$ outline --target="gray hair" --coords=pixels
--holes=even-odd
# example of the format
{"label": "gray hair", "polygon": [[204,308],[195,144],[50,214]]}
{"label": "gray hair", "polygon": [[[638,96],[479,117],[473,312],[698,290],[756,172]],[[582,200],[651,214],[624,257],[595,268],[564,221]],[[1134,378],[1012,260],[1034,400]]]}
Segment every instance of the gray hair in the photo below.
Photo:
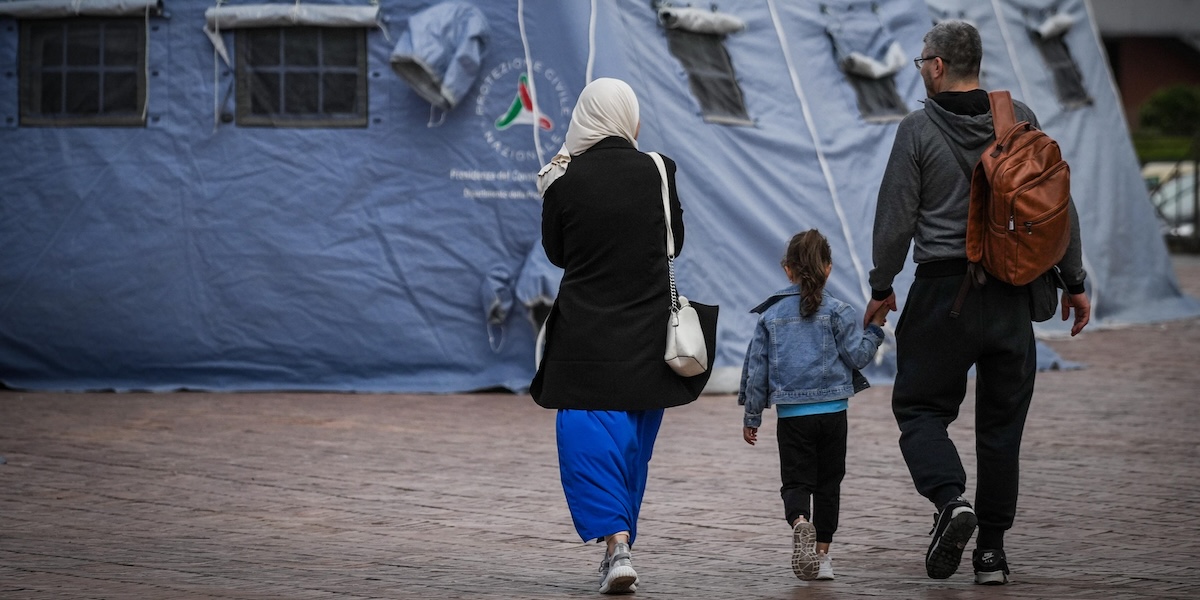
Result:
{"label": "gray hair", "polygon": [[978,79],[982,54],[982,45],[980,35],[975,27],[963,21],[948,20],[937,23],[923,38],[924,44],[931,55],[941,57],[947,69],[947,76],[953,80]]}

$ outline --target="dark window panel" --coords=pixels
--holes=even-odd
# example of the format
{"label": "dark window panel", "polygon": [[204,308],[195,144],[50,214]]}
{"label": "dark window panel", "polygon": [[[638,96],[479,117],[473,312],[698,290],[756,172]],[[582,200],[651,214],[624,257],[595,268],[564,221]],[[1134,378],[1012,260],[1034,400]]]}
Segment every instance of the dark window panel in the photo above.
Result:
{"label": "dark window panel", "polygon": [[140,30],[137,26],[125,25],[110,25],[105,29],[104,42],[104,65],[109,66],[138,66],[138,58],[141,52]]}
{"label": "dark window panel", "polygon": [[[360,29],[305,27],[285,27],[238,30],[238,46],[249,49],[237,56],[237,124],[245,126],[290,127],[360,127],[366,125],[366,34]],[[266,52],[265,48],[273,43],[275,48],[270,65],[257,62]]]}
{"label": "dark window panel", "polygon": [[61,73],[53,72],[43,72],[41,78],[39,109],[42,114],[55,115],[63,113],[63,77]]}
{"label": "dark window panel", "polygon": [[252,113],[258,115],[266,115],[280,112],[281,98],[280,90],[281,86],[281,77],[274,73],[257,73],[251,79],[251,87],[253,99],[251,109]]}
{"label": "dark window panel", "polygon": [[277,66],[281,64],[281,34],[279,29],[263,29],[257,30],[241,39],[248,39],[249,52],[247,58],[248,64],[261,67]]}
{"label": "dark window panel", "polygon": [[64,64],[64,39],[65,29],[63,25],[57,24],[36,26],[33,30],[31,43],[34,56],[30,58],[38,64],[48,66],[60,66]]}
{"label": "dark window panel", "polygon": [[317,28],[295,28],[287,31],[285,35],[284,50],[284,63],[291,67],[304,66],[319,66],[320,36]]}
{"label": "dark window panel", "polygon": [[282,112],[295,115],[312,114],[320,112],[320,101],[319,75],[315,73],[288,73],[285,78],[286,85],[284,86],[286,102]]}
{"label": "dark window panel", "polygon": [[358,78],[355,74],[331,73],[326,73],[323,77],[324,114],[351,113],[356,112],[357,102]]}
{"label": "dark window panel", "polygon": [[1083,106],[1090,105],[1092,101],[1082,81],[1082,75],[1070,53],[1062,36],[1057,36],[1043,39],[1035,32],[1031,32],[1031,36],[1051,72],[1054,82],[1058,99],[1066,108],[1077,108]]}
{"label": "dark window panel", "polygon": [[897,91],[893,75],[877,79],[871,79],[847,72],[846,76],[855,91],[861,116],[868,121],[885,121],[900,120],[909,112],[907,106]]}
{"label": "dark window panel", "polygon": [[360,50],[360,37],[349,35],[324,35],[323,40],[323,61],[324,66],[341,67],[357,67]]}
{"label": "dark window panel", "polygon": [[66,113],[83,114],[98,114],[100,110],[99,88],[100,76],[98,72],[68,72],[65,79],[66,85]]}
{"label": "dark window panel", "polygon": [[67,46],[67,66],[95,66],[100,64],[101,28],[96,24],[82,24],[70,28],[69,39]]}
{"label": "dark window panel", "polygon": [[689,88],[699,104],[706,120],[727,124],[748,125],[752,124],[745,107],[744,96],[735,76],[731,59],[723,44],[723,36],[685,31],[678,29],[667,29],[668,51],[678,59],[688,74]]}
{"label": "dark window panel", "polygon": [[21,126],[143,126],[146,97],[145,20],[136,18],[69,18],[65,19],[30,20],[21,22],[19,92]]}
{"label": "dark window panel", "polygon": [[137,78],[137,73],[109,73],[104,76],[104,95],[103,112],[108,113],[133,113],[138,111]]}

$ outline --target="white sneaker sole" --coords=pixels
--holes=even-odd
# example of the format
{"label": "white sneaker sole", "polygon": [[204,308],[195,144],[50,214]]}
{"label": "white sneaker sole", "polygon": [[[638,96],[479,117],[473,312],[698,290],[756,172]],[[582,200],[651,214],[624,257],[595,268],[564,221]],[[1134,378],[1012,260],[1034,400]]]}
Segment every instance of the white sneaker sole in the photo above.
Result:
{"label": "white sneaker sole", "polygon": [[796,577],[802,580],[813,580],[817,578],[819,567],[819,559],[815,549],[816,540],[815,527],[809,522],[800,522],[794,527],[793,540],[792,569]]}
{"label": "white sneaker sole", "polygon": [[985,572],[975,571],[975,583],[982,585],[1003,585],[1009,583],[1008,576],[1001,570],[997,571],[991,572]]}
{"label": "white sneaker sole", "polygon": [[630,566],[619,566],[611,569],[602,583],[599,592],[605,594],[618,594],[631,593],[635,591],[638,578],[636,571]]}

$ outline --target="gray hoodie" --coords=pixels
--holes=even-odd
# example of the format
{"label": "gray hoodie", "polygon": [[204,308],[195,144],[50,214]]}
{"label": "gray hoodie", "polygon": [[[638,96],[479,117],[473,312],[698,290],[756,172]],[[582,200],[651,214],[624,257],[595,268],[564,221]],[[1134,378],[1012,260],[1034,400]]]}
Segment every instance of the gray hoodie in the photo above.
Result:
{"label": "gray hoodie", "polygon": [[[878,196],[873,234],[873,268],[868,277],[875,296],[890,290],[894,278],[903,268],[910,242],[914,244],[913,259],[917,264],[946,259],[966,259],[965,243],[970,184],[961,164],[974,165],[994,137],[991,113],[969,116],[952,113],[942,108],[936,101],[926,100],[924,109],[910,113],[900,122]],[[1066,254],[1059,264],[1063,279],[1072,293],[1082,293],[1085,274],[1082,264],[1079,222],[1072,200],[1069,205],[1071,224],[1071,237]],[[1013,100],[1018,122],[1027,120],[1036,128],[1040,128],[1033,112],[1021,102]]]}

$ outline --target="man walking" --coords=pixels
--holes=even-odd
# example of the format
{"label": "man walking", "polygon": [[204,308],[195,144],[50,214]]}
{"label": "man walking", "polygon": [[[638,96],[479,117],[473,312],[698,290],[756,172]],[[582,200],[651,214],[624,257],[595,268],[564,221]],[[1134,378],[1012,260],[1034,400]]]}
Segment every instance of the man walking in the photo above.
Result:
{"label": "man walking", "polygon": [[[918,269],[897,328],[897,374],[893,391],[893,411],[901,432],[899,444],[917,491],[935,505],[937,512],[925,563],[929,578],[946,579],[956,572],[966,546],[978,526],[979,532],[972,560],[977,584],[1007,584],[1009,571],[1004,549],[1004,534],[1012,525],[1017,504],[1020,441],[1034,388],[1036,354],[1027,286],[1012,286],[993,278],[967,293],[955,315],[951,315],[967,272],[966,241],[970,183],[965,171],[995,138],[988,94],[978,86],[982,46],[978,30],[963,21],[939,22],[926,34],[921,55],[915,60],[928,94],[924,108],[908,115],[899,125],[878,198],[873,233],[872,299],[865,310],[864,325],[879,310],[897,310],[892,281],[901,270],[911,242]],[[968,479],[948,430],[965,398],[968,369],[976,367],[976,442],[978,469],[974,508],[964,497]],[[1069,204],[1071,231],[1067,253],[1058,264],[1066,289],[1062,298],[1062,320],[1074,309],[1073,336],[1090,321],[1090,304],[1085,294],[1078,219],[1073,202]],[[1018,119],[1038,127],[1036,118],[1025,104],[1013,101]]]}

